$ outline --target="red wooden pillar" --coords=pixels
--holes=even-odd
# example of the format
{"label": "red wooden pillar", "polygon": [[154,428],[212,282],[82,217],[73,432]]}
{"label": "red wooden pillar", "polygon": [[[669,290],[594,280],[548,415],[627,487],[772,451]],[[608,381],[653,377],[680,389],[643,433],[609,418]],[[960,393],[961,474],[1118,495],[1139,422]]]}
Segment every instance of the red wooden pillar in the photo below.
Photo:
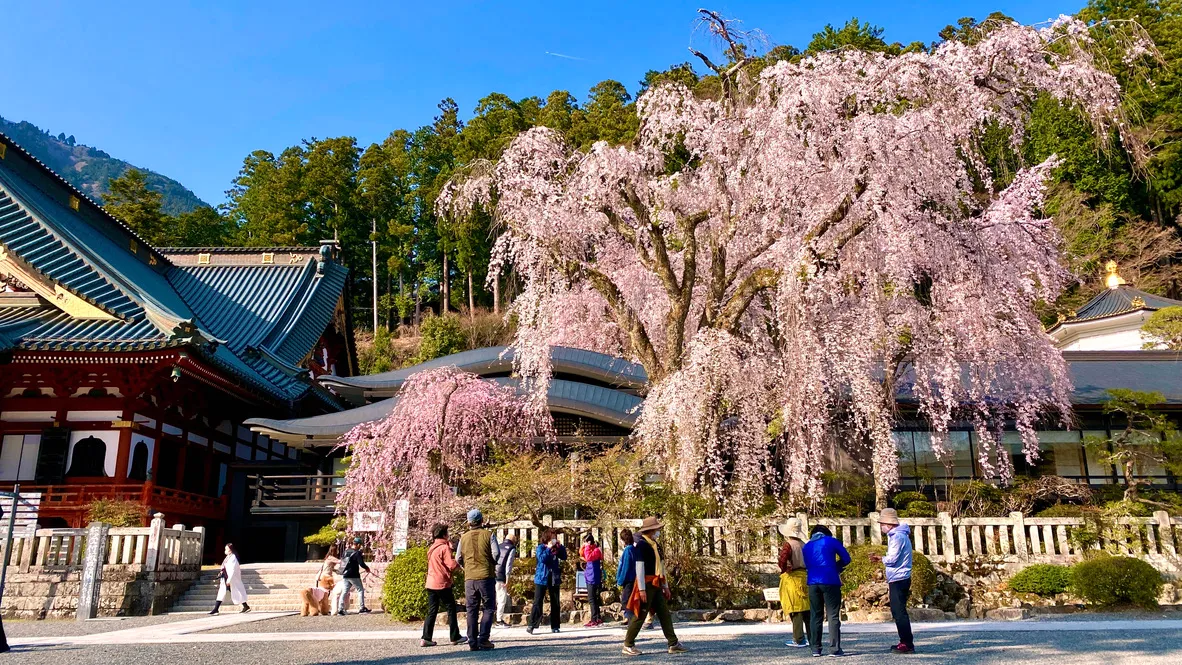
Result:
{"label": "red wooden pillar", "polygon": [[114,477],[116,483],[122,484],[127,482],[128,471],[130,462],[131,438],[133,427],[133,412],[125,408],[122,413],[122,420],[119,424],[120,430],[118,444],[117,457]]}

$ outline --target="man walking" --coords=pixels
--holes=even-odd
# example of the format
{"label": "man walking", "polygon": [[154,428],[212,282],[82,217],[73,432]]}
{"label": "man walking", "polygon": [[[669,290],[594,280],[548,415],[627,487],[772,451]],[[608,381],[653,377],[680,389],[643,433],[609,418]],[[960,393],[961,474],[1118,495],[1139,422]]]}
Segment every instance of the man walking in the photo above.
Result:
{"label": "man walking", "polygon": [[675,654],[688,651],[679,641],[674,631],[672,619],[668,606],[671,594],[660,550],[657,543],[663,524],[653,515],[643,520],[633,552],[636,574],[635,584],[626,605],[634,614],[626,634],[622,654],[629,656],[638,656],[643,654],[634,646],[647,614],[654,614],[659,620],[668,644],[668,653]]}
{"label": "man walking", "polygon": [[424,628],[420,643],[423,648],[436,646],[433,636],[437,615],[441,604],[447,612],[450,642],[453,646],[467,642],[459,633],[456,603],[452,589],[453,581],[453,571],[459,566],[451,553],[451,545],[448,539],[448,527],[444,524],[436,524],[432,529],[433,541],[427,551],[427,572],[425,586],[428,599],[428,607],[424,622]]}
{"label": "man walking", "polygon": [[343,561],[342,586],[339,615],[344,617],[350,590],[354,588],[358,589],[360,605],[358,613],[365,614],[370,612],[366,605],[364,584],[361,579],[361,569],[369,574],[370,570],[364,559],[362,551],[362,537],[354,537],[352,546],[346,551]]}
{"label": "man walking", "polygon": [[841,582],[840,573],[851,561],[850,556],[840,541],[834,538],[827,527],[817,524],[810,532],[810,541],[803,546],[804,562],[806,568],[811,618],[808,640],[812,647],[814,658],[822,655],[822,631],[825,614],[829,619],[831,656],[844,656],[840,641]]}
{"label": "man walking", "polygon": [[470,530],[461,537],[457,550],[456,560],[464,569],[468,643],[471,651],[492,650],[495,646],[489,639],[495,611],[495,583],[496,563],[499,552],[499,546],[492,532],[483,527],[484,518],[480,510],[472,509],[467,516]]}
{"label": "man walking", "polygon": [[503,627],[509,626],[504,618],[508,608],[510,598],[507,585],[512,573],[514,564],[518,555],[516,538],[514,534],[509,534],[499,548],[496,564],[496,624]]}
{"label": "man walking", "polygon": [[883,562],[889,589],[889,598],[891,613],[897,628],[900,643],[891,648],[893,652],[905,654],[914,652],[913,636],[907,606],[910,593],[913,555],[909,526],[900,523],[897,511],[892,508],[886,508],[881,512],[879,519],[880,529],[888,538],[888,548],[886,554],[880,557],[876,555],[871,558]]}

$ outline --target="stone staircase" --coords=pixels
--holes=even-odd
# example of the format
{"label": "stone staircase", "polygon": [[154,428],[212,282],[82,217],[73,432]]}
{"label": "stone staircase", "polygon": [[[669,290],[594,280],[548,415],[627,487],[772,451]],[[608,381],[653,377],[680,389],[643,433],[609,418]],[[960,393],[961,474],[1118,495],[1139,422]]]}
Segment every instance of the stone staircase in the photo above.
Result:
{"label": "stone staircase", "polygon": [[[282,563],[246,564],[241,567],[250,607],[257,611],[297,611],[301,609],[300,591],[311,586],[320,567],[318,562],[304,563]],[[217,577],[221,567],[206,567],[198,581],[179,599],[169,612],[209,612],[213,607],[218,590]],[[367,603],[373,608],[381,602],[375,594],[376,590],[371,582],[366,585]],[[356,592],[350,594],[348,611],[355,611],[359,604]],[[228,597],[222,612],[237,612],[237,606],[230,605]]]}

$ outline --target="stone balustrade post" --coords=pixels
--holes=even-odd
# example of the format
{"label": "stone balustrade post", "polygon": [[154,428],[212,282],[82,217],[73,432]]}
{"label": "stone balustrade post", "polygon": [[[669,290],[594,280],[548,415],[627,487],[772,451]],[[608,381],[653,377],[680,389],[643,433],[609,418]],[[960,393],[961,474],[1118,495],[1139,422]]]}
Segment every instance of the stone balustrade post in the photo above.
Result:
{"label": "stone balustrade post", "polygon": [[946,512],[940,512],[937,516],[940,522],[942,535],[942,543],[945,562],[952,565],[956,561],[955,546],[955,536],[953,522],[950,513]]}
{"label": "stone balustrade post", "polygon": [[158,569],[160,556],[160,552],[163,541],[163,532],[165,528],[164,513],[155,513],[151,522],[144,564],[144,571],[153,572]]}
{"label": "stone balustrade post", "polygon": [[1024,515],[1020,512],[1013,512],[1009,514],[1013,524],[1013,537],[1014,545],[1019,561],[1025,561],[1029,559],[1030,554],[1029,547],[1027,543],[1027,533],[1025,528]]}
{"label": "stone balustrade post", "polygon": [[1155,511],[1153,516],[1158,525],[1158,541],[1162,550],[1162,553],[1171,556],[1176,556],[1178,552],[1175,545],[1174,530],[1169,513],[1166,511]]}
{"label": "stone balustrade post", "polygon": [[205,526],[198,526],[193,529],[193,532],[198,534],[198,538],[196,542],[196,547],[193,553],[193,560],[188,562],[200,567],[203,556],[204,550],[205,530]]}
{"label": "stone balustrade post", "polygon": [[868,513],[868,517],[870,522],[870,542],[874,545],[882,545],[882,535],[879,524],[880,513],[876,511]]}
{"label": "stone balustrade post", "polygon": [[89,525],[87,533],[86,551],[83,566],[78,604],[76,612],[76,621],[83,621],[96,618],[99,607],[103,565],[106,560],[107,548],[107,543],[110,527],[107,523],[97,522]]}
{"label": "stone balustrade post", "polygon": [[33,563],[37,538],[36,534],[38,527],[35,522],[27,525],[22,547],[21,563],[17,570],[22,573],[28,573]]}

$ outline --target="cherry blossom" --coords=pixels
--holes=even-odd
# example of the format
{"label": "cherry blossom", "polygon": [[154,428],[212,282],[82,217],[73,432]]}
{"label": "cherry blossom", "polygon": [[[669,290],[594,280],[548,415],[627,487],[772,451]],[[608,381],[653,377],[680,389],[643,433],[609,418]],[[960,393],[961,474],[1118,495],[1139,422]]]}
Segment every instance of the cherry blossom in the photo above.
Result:
{"label": "cherry blossom", "polygon": [[982,129],[996,122],[1020,141],[1034,95],[1044,92],[1079,106],[1103,137],[1121,129],[1119,86],[1091,56],[1089,26],[1066,17],[1043,29],[1000,23],[975,45],[950,40],[932,51],[896,55],[846,50],[773,65],[748,78],[742,61],[715,68],[728,95],[703,99],[676,82],[656,85],[638,100],[640,127],[634,144],[575,150],[555,130],[534,128],[517,137],[494,168],[444,192],[438,204],[445,211],[492,205],[505,231],[497,242],[493,263],[511,262],[526,283],[516,305],[518,370],[542,395],[549,377],[548,345],[565,344],[625,355],[646,367],[651,385],[635,436],[682,490],[709,488],[738,510],[767,491],[817,496],[825,458],[839,445],[872,462],[880,490],[897,484],[897,459],[891,435],[901,399],[931,425],[936,453],[944,456],[948,428],[968,422],[981,438],[979,463],[990,473],[1005,479],[1011,466],[997,434],[1008,427],[1021,431],[1026,456],[1037,457],[1036,425],[1044,418],[1069,419],[1071,386],[1065,362],[1044,333],[1032,307],[1055,298],[1072,279],[1060,262],[1061,238],[1039,211],[1054,158],[1023,171],[1002,189],[979,148]]}

